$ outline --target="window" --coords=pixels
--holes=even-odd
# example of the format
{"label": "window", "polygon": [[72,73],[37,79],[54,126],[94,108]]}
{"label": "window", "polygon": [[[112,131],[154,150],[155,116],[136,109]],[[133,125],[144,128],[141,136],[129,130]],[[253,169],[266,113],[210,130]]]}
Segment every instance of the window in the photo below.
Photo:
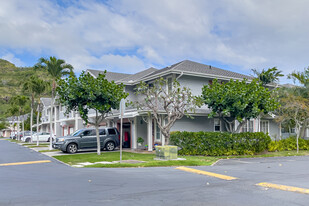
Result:
{"label": "window", "polygon": [[83,136],[92,136],[96,135],[96,134],[95,130],[87,130],[83,132]]}
{"label": "window", "polygon": [[157,122],[155,123],[156,125],[156,130],[155,134],[156,140],[160,141],[160,133],[161,135],[160,129]]}
{"label": "window", "polygon": [[242,132],[253,132],[253,120],[248,120],[250,121],[246,120],[246,122],[243,126],[242,128]]}
{"label": "window", "polygon": [[172,90],[173,82],[172,83],[172,78],[168,78],[167,80],[168,88],[168,92],[169,94]]}
{"label": "window", "polygon": [[214,119],[214,131],[216,132],[220,132],[221,130],[221,126],[220,119]]}
{"label": "window", "polygon": [[105,129],[99,129],[99,135],[106,135],[106,133]]}
{"label": "window", "polygon": [[109,136],[110,135],[116,135],[116,133],[115,129],[110,128],[111,129],[108,129]]}
{"label": "window", "polygon": [[265,133],[269,133],[269,121],[267,120],[261,120],[260,123],[260,131]]}

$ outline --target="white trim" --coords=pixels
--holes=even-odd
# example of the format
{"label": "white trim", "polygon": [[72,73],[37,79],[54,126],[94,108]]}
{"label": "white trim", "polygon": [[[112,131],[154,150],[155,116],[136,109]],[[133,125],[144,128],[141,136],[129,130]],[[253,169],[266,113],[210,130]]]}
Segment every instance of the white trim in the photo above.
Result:
{"label": "white trim", "polygon": [[[221,118],[213,118],[214,122],[213,120],[213,127],[214,125],[213,129],[214,127],[214,132],[221,132],[222,130],[222,123],[220,119]],[[215,126],[216,126],[215,123],[216,120],[218,120],[220,125],[220,131],[216,131]]]}
{"label": "white trim", "polygon": [[267,133],[269,134],[270,125],[269,120],[260,120],[260,132],[264,132],[262,130],[262,122],[267,122],[268,125],[267,130],[268,130]]}

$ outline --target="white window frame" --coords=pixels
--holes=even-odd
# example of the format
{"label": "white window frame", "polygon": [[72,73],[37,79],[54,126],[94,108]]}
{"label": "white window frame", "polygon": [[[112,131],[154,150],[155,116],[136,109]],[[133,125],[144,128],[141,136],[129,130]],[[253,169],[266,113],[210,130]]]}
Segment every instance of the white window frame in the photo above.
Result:
{"label": "white window frame", "polygon": [[[220,132],[222,131],[222,123],[220,119],[218,118],[214,118],[214,124],[213,122],[214,126],[214,132]],[[215,121],[218,120],[220,125],[218,126],[220,126],[220,130],[218,131],[216,131],[215,127],[216,127]]]}
{"label": "white window frame", "polygon": [[169,92],[169,85],[168,82],[170,78],[171,80],[171,91],[173,88],[173,77],[174,76],[170,75],[166,77],[166,90],[168,94]]}
{"label": "white window frame", "polygon": [[158,140],[157,135],[157,128],[159,128],[159,131],[160,129],[157,124],[157,122],[155,119],[154,124],[154,133],[155,139],[154,137],[155,141],[161,142],[162,138],[162,134],[161,132],[160,130],[159,138]]}
{"label": "white window frame", "polygon": [[260,132],[264,132],[262,129],[262,122],[267,122],[268,126],[267,131],[268,129],[267,133],[269,134],[270,124],[269,125],[269,120],[260,120]]}

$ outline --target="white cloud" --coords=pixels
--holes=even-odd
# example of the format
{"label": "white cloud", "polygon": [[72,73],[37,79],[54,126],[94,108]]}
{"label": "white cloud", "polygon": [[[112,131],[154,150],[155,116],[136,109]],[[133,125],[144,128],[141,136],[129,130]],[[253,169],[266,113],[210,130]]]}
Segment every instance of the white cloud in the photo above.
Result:
{"label": "white cloud", "polygon": [[6,53],[6,54],[0,57],[0,59],[4,59],[12,63],[16,66],[18,67],[23,66],[26,64],[23,62],[18,58],[13,55],[15,54],[10,53]]}
{"label": "white cloud", "polygon": [[296,69],[300,70],[308,66],[309,40],[308,42],[309,29],[305,22],[309,17],[307,10],[309,2],[305,0],[292,1],[288,0],[256,0],[221,0],[217,1],[193,0],[155,0],[151,1],[137,0],[128,1],[124,0],[102,2],[81,0],[63,7],[51,1],[34,0],[30,1],[13,0],[1,2],[0,13],[0,29],[6,32],[0,32],[0,47],[12,50],[17,49],[22,49],[30,53],[55,55],[66,60],[78,69],[108,67],[112,70],[131,73],[154,64],[164,66],[175,63],[184,59],[193,59],[202,62],[214,61],[239,68],[248,73],[251,68],[259,69],[277,66],[286,73]]}

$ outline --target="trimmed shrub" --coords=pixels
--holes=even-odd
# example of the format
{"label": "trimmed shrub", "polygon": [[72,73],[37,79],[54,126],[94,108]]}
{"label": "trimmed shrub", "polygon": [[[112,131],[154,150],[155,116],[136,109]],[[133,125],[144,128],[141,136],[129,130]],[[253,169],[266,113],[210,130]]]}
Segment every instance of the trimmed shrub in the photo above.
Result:
{"label": "trimmed shrub", "polygon": [[[269,150],[270,152],[281,151],[288,151],[295,150],[297,149],[296,138],[295,136],[291,136],[291,137],[277,141],[272,141],[269,145]],[[305,140],[301,138],[298,139],[299,143],[299,149],[302,150],[309,150],[309,140]]]}
{"label": "trimmed shrub", "polygon": [[170,141],[175,145],[181,148],[179,151],[179,155],[205,155],[212,156],[231,155],[235,155],[254,154],[259,153],[268,149],[268,146],[272,139],[267,135],[261,132],[253,133],[248,132],[244,133],[239,133],[235,134],[224,132],[221,133],[217,132],[200,132],[172,132],[170,137]]}

